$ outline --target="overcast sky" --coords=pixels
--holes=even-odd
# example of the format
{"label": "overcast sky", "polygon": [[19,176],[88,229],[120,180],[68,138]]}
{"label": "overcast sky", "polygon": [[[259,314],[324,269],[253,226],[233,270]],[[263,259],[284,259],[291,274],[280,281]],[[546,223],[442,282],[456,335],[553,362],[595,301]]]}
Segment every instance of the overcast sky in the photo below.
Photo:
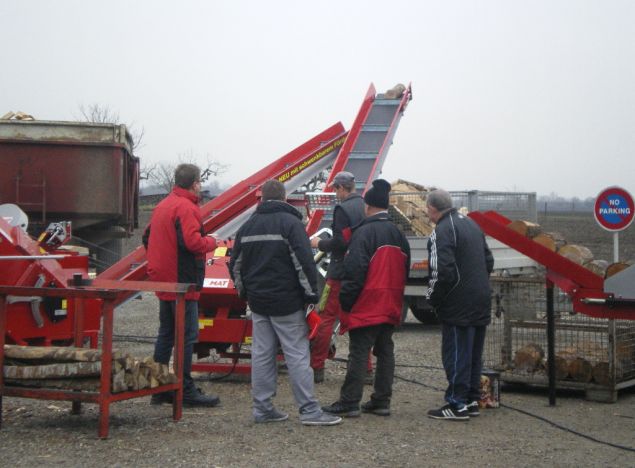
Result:
{"label": "overcast sky", "polygon": [[145,129],[144,144],[138,155],[146,162],[169,161],[191,151],[230,165],[222,183],[238,182],[339,120],[349,129],[371,81],[380,93],[398,83],[412,83],[413,95],[384,166],[383,176],[390,181],[399,178],[449,189],[514,190],[582,197],[595,196],[604,186],[619,185],[635,193],[635,2],[631,0],[463,1],[216,1],[1,1],[0,26],[3,39],[0,49],[0,115],[10,110],[27,112],[39,119],[71,120],[79,114],[78,106],[99,103],[119,112],[122,120]]}

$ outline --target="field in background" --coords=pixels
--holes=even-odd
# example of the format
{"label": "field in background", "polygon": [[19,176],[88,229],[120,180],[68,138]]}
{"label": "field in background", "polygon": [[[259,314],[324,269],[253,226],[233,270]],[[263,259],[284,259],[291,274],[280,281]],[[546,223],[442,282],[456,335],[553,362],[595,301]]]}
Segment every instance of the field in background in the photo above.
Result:
{"label": "field in background", "polygon": [[[595,220],[593,213],[567,212],[538,212],[538,222],[544,230],[549,232],[556,231],[562,234],[568,243],[582,245],[590,249],[596,259],[603,259],[612,264],[613,258],[613,233],[602,229]],[[619,260],[635,260],[635,223],[619,234]]]}

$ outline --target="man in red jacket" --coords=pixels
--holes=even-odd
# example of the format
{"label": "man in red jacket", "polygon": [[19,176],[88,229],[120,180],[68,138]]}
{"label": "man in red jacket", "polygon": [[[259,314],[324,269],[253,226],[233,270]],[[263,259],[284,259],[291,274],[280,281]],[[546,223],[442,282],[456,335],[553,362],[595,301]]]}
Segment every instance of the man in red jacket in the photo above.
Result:
{"label": "man in red jacket", "polygon": [[[143,237],[143,242],[147,252],[148,272],[150,280],[154,281],[178,283],[193,283],[197,285],[197,290],[186,294],[184,360],[183,377],[184,381],[183,402],[184,406],[217,406],[221,400],[216,396],[203,394],[194,384],[191,374],[193,347],[198,338],[198,307],[199,291],[203,284],[205,265],[205,254],[216,249],[216,241],[212,238],[204,235],[198,203],[201,186],[199,167],[191,164],[180,164],[175,171],[175,185],[171,193],[157,205]],[[174,319],[176,295],[169,293],[157,293],[160,303],[159,318],[160,322],[158,336],[155,344],[154,361],[168,365],[174,343]],[[152,395],[151,404],[172,403],[173,392]]]}
{"label": "man in red jacket", "polygon": [[400,324],[404,289],[410,261],[410,247],[403,233],[389,220],[388,213],[390,183],[378,178],[364,196],[366,218],[354,231],[343,264],[344,273],[339,298],[343,313],[341,317],[341,333],[349,331],[349,360],[345,380],[341,388],[339,400],[331,405],[322,408],[325,412],[340,416],[355,417],[360,415],[360,402],[362,398],[368,353],[372,349],[377,361],[374,383],[374,391],[369,401],[361,406],[362,411],[382,416],[390,416],[390,404],[394,374],[394,344],[392,338],[394,326]]}

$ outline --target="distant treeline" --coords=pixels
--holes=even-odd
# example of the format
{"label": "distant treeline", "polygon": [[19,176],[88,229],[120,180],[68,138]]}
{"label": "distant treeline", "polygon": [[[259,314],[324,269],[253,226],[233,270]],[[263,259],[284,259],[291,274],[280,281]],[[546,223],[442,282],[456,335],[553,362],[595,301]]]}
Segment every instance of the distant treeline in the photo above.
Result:
{"label": "distant treeline", "polygon": [[594,196],[583,199],[577,197],[567,198],[559,196],[556,194],[537,196],[537,208],[538,212],[593,212],[595,200]]}

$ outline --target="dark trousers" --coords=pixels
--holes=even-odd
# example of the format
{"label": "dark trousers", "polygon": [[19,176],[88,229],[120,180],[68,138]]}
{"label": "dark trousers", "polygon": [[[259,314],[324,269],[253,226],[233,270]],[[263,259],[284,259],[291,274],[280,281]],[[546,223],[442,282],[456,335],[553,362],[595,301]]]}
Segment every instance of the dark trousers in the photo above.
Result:
{"label": "dark trousers", "polygon": [[[175,319],[176,302],[160,300],[159,321],[159,329],[154,352],[154,360],[159,363],[169,364],[174,343],[175,331]],[[193,347],[198,339],[198,301],[186,301],[185,308],[184,329],[184,345],[183,384],[184,392],[192,391],[195,387],[191,376]]]}
{"label": "dark trousers", "polygon": [[454,407],[459,408],[470,402],[480,400],[480,381],[482,366],[482,357],[486,330],[486,326],[459,326],[443,323],[442,334],[442,360],[448,382],[448,387],[445,393],[445,400]]}
{"label": "dark trousers", "polygon": [[[328,358],[333,330],[336,320],[339,320],[341,314],[343,314],[339,300],[339,294],[341,287],[341,280],[327,279],[325,289],[323,293],[327,295],[324,307],[320,312],[321,321],[316,335],[311,342],[311,367],[315,370],[319,370],[324,369],[326,359]],[[367,361],[367,371],[371,374],[373,369],[371,357],[369,353]]]}
{"label": "dark trousers", "polygon": [[380,404],[390,405],[395,364],[394,353],[394,345],[392,337],[394,325],[383,324],[366,327],[356,328],[349,331],[349,356],[346,376],[340,392],[340,401],[347,404],[356,405],[362,400],[364,382],[367,371],[367,365],[369,353],[373,347],[373,354],[377,357],[374,385],[374,392],[370,399]]}

